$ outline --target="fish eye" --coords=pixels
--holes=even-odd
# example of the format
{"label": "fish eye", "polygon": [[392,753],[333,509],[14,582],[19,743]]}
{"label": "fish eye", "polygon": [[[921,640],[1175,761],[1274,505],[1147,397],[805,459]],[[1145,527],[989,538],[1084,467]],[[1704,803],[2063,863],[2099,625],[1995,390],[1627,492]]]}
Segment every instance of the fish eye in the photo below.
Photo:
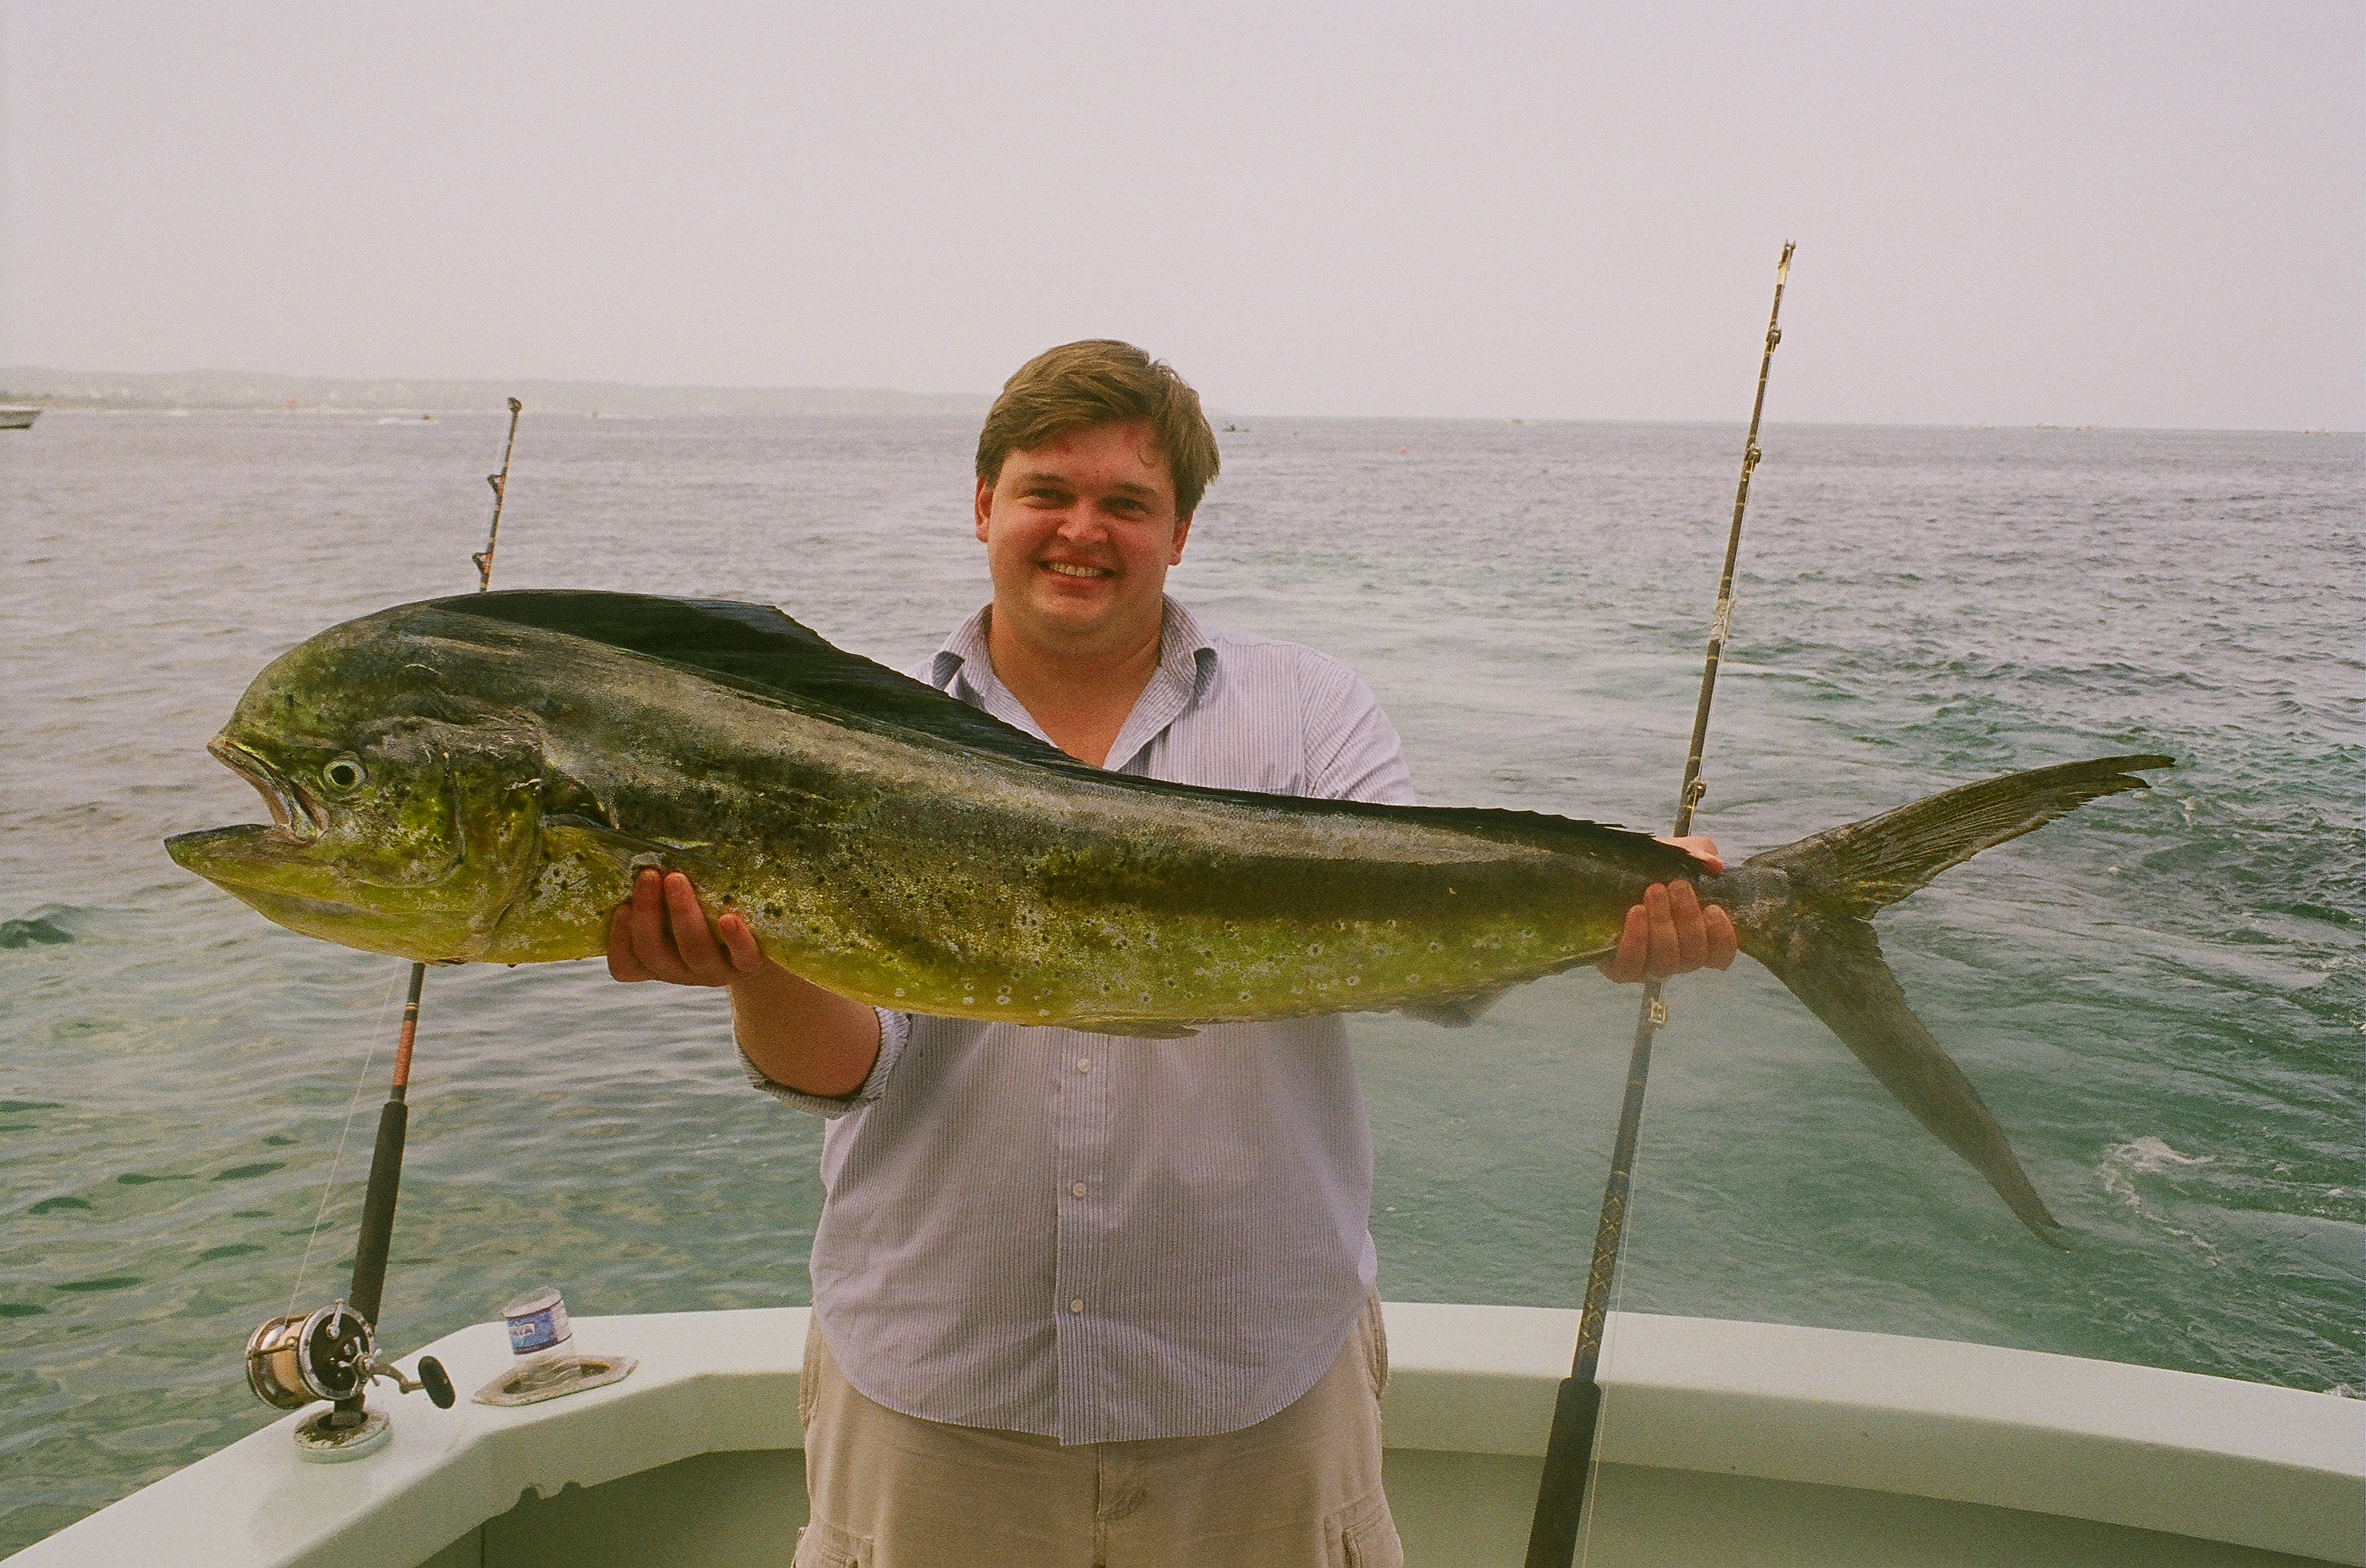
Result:
{"label": "fish eye", "polygon": [[332,760],[323,766],[321,777],[330,789],[338,793],[349,792],[366,781],[366,773],[360,761],[349,754]]}

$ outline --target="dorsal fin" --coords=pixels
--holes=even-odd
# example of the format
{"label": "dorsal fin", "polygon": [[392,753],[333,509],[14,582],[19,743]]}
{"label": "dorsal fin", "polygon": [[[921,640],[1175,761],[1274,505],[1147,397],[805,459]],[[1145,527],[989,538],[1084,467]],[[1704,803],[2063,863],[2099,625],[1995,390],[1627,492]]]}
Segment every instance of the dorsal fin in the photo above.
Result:
{"label": "dorsal fin", "polygon": [[1002,756],[1110,786],[1302,813],[1403,820],[1448,827],[1500,841],[1565,852],[1580,843],[1597,852],[1632,854],[1638,869],[1656,881],[1698,869],[1689,855],[1639,831],[1546,814],[1494,808],[1407,807],[1222,790],[1114,773],[1087,764],[976,708],[862,657],[841,650],[776,608],[737,602],[704,601],[589,590],[511,590],[443,598],[417,606],[554,631],[682,667],[802,710],[824,710],[834,718],[873,732],[919,734],[970,750]]}
{"label": "dorsal fin", "polygon": [[431,601],[432,608],[555,631],[686,668],[801,707],[818,705],[866,728],[918,731],[960,745],[1042,764],[1083,767],[1076,760],[996,717],[868,659],[841,650],[776,608],[736,602],[693,600],[596,591],[510,590]]}

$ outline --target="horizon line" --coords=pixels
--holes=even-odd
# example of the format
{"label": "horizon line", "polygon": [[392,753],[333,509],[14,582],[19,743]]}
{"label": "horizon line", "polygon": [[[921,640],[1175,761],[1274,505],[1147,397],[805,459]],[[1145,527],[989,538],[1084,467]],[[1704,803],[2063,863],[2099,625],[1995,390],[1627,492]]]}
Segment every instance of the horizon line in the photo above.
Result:
{"label": "horizon line", "polygon": [[[893,413],[906,417],[984,413],[997,394],[992,392],[918,391],[890,388],[772,384],[633,382],[535,376],[514,377],[336,376],[188,367],[170,371],[80,370],[52,366],[0,366],[0,402],[39,405],[46,412],[420,412],[436,413],[500,413],[507,411],[503,399],[529,389],[557,401],[526,411],[584,416],[617,413],[642,417],[837,416]],[[2359,434],[2366,432],[2322,425],[2124,425],[2100,422],[1770,419],[1770,424],[1837,428]],[[1745,425],[1747,420],[1700,416],[1517,415],[1520,414],[1366,413],[1364,414],[1208,410],[1211,423],[1219,419],[1472,422],[1506,424]],[[745,399],[839,405],[835,407],[704,408],[680,405],[682,400]],[[232,384],[204,389],[185,388],[186,396],[167,396],[171,383],[217,380]],[[349,391],[365,400],[383,400],[415,388],[427,400],[347,400],[338,394]],[[678,406],[650,410],[621,406],[639,395]],[[83,383],[73,389],[32,390],[32,379]],[[492,400],[482,405],[452,400],[480,389]],[[580,394],[622,394],[604,402]]]}

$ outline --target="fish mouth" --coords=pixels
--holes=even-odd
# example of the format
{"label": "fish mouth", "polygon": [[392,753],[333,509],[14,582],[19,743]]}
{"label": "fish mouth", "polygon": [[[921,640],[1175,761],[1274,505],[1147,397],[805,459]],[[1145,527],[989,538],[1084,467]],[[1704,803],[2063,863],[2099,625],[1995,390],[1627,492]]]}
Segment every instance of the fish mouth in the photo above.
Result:
{"label": "fish mouth", "polygon": [[249,783],[265,801],[276,830],[294,843],[310,844],[319,840],[327,826],[318,812],[286,777],[258,754],[220,734],[207,742],[207,751]]}

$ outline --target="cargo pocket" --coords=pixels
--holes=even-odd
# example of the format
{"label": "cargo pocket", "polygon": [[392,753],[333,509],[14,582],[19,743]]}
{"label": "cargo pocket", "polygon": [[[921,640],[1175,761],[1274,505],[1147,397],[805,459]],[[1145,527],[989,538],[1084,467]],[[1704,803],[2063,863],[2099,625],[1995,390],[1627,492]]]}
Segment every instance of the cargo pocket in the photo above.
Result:
{"label": "cargo pocket", "polygon": [[874,1559],[870,1540],[825,1521],[813,1521],[800,1530],[792,1568],[866,1568]]}
{"label": "cargo pocket", "polygon": [[1377,1488],[1365,1498],[1343,1511],[1339,1518],[1338,1538],[1342,1568],[1404,1568],[1405,1561],[1403,1546],[1387,1505],[1385,1493]]}

